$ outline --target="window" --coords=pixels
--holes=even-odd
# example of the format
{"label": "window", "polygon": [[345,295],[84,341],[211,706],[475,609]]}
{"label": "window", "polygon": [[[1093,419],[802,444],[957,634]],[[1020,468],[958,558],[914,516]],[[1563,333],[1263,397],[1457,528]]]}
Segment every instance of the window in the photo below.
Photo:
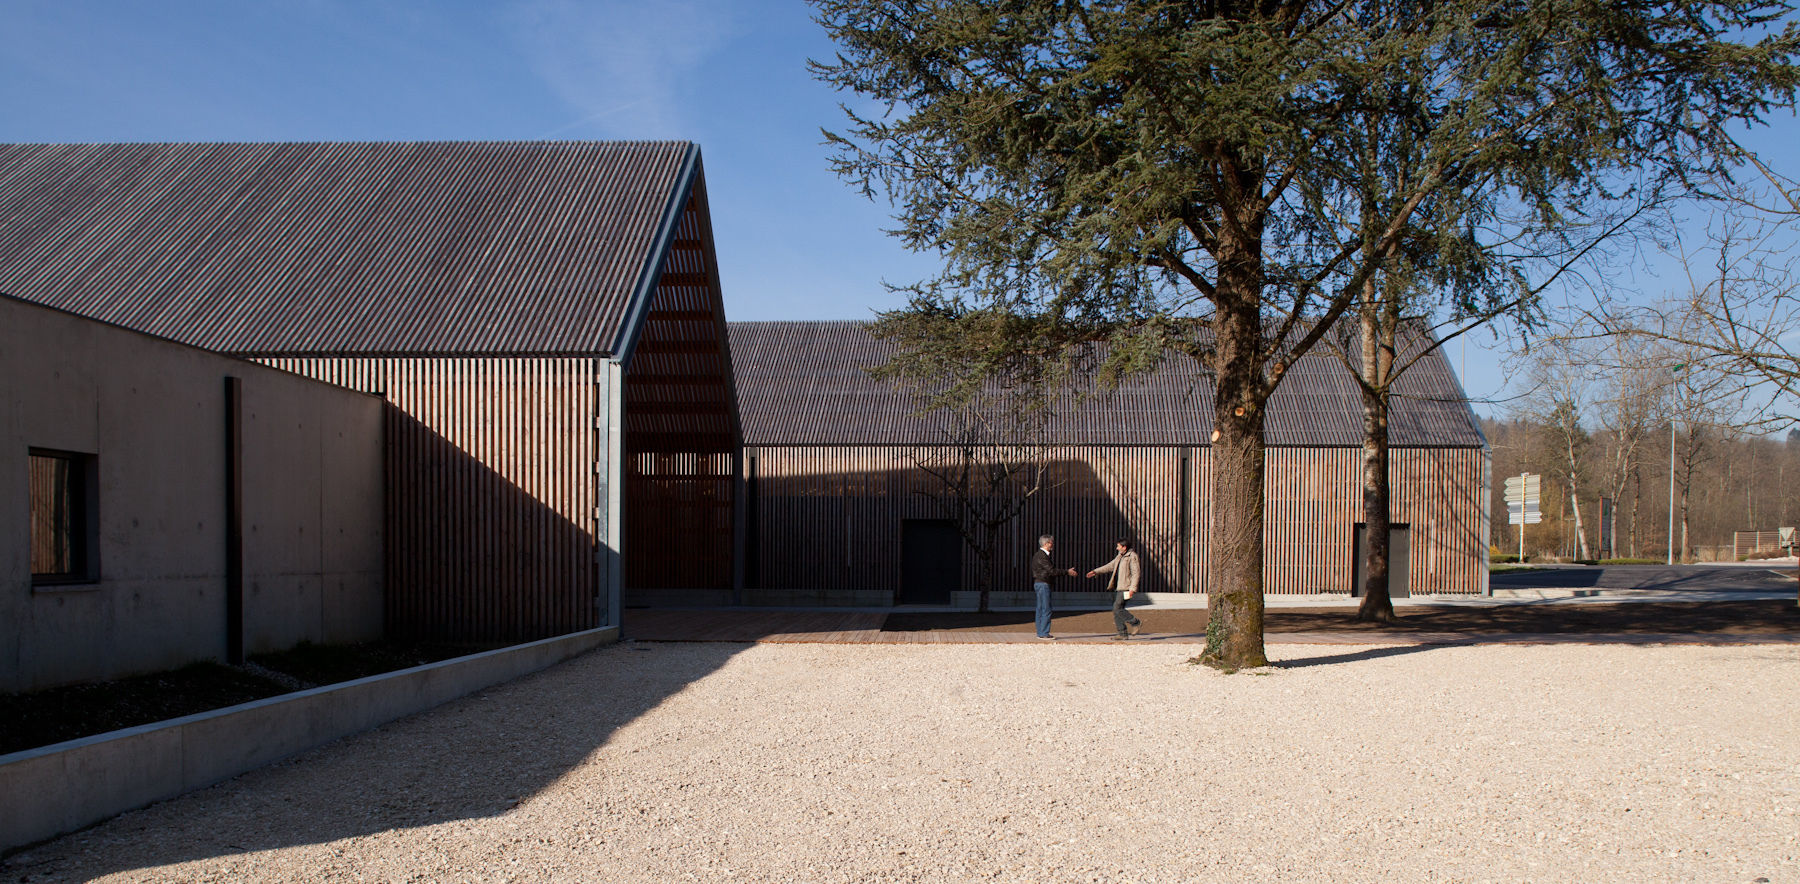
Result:
{"label": "window", "polygon": [[31,540],[30,564],[34,584],[61,584],[93,582],[99,580],[95,538],[97,528],[95,458],[91,455],[37,450],[29,451],[30,526]]}

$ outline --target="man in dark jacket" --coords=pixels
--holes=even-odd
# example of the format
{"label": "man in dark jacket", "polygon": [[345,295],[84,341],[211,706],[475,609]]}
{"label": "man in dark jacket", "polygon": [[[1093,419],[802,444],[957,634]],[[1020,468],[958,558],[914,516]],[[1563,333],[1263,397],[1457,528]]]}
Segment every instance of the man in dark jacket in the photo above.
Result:
{"label": "man in dark jacket", "polygon": [[1032,556],[1031,573],[1036,599],[1036,626],[1037,638],[1047,640],[1053,639],[1050,629],[1051,619],[1051,581],[1060,575],[1077,576],[1078,572],[1073,567],[1060,572],[1051,562],[1050,555],[1054,542],[1053,535],[1044,535],[1039,538],[1039,548]]}

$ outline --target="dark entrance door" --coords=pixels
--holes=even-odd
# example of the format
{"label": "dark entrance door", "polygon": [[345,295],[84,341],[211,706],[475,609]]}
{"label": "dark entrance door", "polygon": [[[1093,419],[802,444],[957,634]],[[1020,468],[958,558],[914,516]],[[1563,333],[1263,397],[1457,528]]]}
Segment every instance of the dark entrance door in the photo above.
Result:
{"label": "dark entrance door", "polygon": [[[1410,596],[1409,553],[1409,525],[1405,523],[1392,523],[1390,527],[1389,572],[1389,598],[1405,598]],[[1357,523],[1353,548],[1354,566],[1354,582],[1352,596],[1357,597],[1365,596],[1366,573],[1365,548],[1367,527],[1366,523]]]}
{"label": "dark entrance door", "polygon": [[944,605],[950,602],[951,592],[960,589],[963,543],[953,520],[933,519],[904,519],[902,523],[902,571],[899,604],[923,604]]}

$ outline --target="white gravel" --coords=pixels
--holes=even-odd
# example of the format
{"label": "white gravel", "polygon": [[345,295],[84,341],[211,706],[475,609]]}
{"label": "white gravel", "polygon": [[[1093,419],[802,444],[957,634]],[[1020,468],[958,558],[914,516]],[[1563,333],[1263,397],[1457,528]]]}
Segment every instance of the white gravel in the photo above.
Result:
{"label": "white gravel", "polygon": [[1195,647],[1042,645],[623,645],[11,857],[0,865],[1,881],[965,881],[1800,881],[1800,647],[1490,646],[1418,648],[1271,645],[1284,667],[1227,676],[1183,663]]}

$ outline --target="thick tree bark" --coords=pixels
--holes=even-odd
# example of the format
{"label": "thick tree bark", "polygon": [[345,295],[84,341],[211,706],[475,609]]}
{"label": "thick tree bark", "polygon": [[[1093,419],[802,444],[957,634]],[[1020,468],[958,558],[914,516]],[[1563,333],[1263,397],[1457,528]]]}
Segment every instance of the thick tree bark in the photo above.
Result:
{"label": "thick tree bark", "polygon": [[1391,491],[1389,461],[1389,415],[1400,306],[1399,298],[1382,298],[1377,281],[1373,277],[1365,286],[1360,318],[1361,370],[1364,425],[1363,502],[1365,527],[1365,566],[1364,597],[1357,614],[1358,621],[1396,623],[1391,594]]}
{"label": "thick tree bark", "polygon": [[[1225,670],[1267,666],[1263,637],[1264,467],[1261,408],[1245,396],[1220,399],[1230,403],[1215,409],[1215,425],[1220,437],[1213,443],[1214,505],[1209,541],[1213,564],[1213,585],[1208,588],[1209,621],[1203,662]],[[1221,393],[1226,385],[1221,377]]]}
{"label": "thick tree bark", "polygon": [[1390,511],[1388,404],[1386,396],[1365,392],[1364,413],[1363,501],[1364,507],[1366,564],[1365,569],[1364,596],[1356,616],[1359,621],[1392,623],[1396,621],[1390,590]]}
{"label": "thick tree bark", "polygon": [[1200,661],[1218,669],[1231,670],[1268,666],[1263,639],[1264,481],[1264,406],[1271,390],[1261,357],[1263,331],[1260,313],[1260,240],[1233,254],[1222,251],[1214,329],[1213,367],[1215,374],[1213,461],[1213,515],[1209,535],[1213,580],[1208,589],[1209,619],[1206,648]]}

